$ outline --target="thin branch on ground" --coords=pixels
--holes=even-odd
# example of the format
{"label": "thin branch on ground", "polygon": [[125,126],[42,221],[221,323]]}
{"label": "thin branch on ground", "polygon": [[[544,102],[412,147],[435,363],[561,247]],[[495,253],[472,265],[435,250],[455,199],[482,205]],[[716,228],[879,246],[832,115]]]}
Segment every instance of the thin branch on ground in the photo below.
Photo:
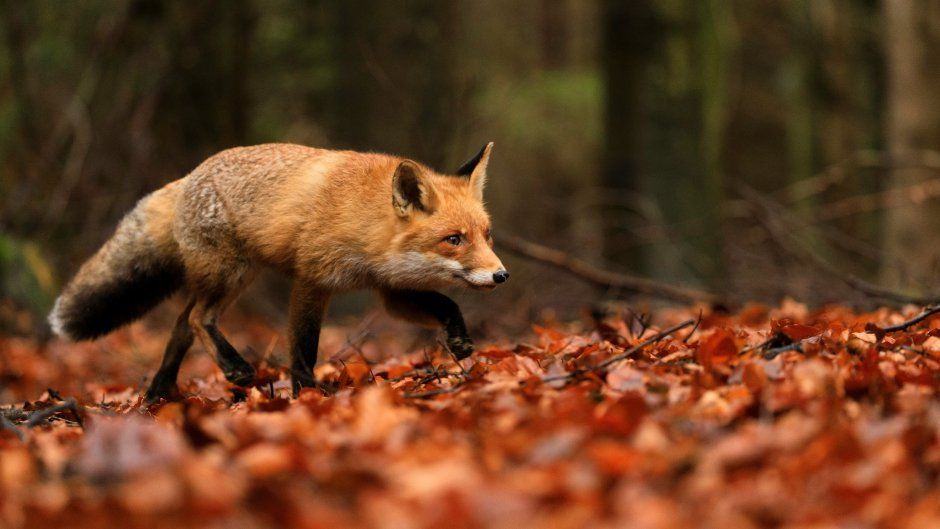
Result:
{"label": "thin branch on ground", "polygon": [[542,382],[548,382],[562,380],[570,380],[587,373],[601,371],[605,368],[617,362],[624,360],[643,349],[647,346],[660,341],[675,332],[690,326],[694,325],[695,321],[690,319],[661,331],[647,338],[626,350],[595,365],[588,367],[580,368],[564,374],[549,376],[540,378]]}
{"label": "thin branch on ground", "polygon": [[0,413],[0,430],[7,430],[13,432],[21,442],[25,441],[25,434],[18,428],[16,426],[5,414]]}
{"label": "thin branch on ground", "polygon": [[371,333],[370,327],[376,318],[376,313],[372,311],[358,326],[356,331],[347,335],[345,343],[337,352],[332,355],[332,358],[343,358],[348,354],[357,350],[359,346],[363,343],[370,337]]}
{"label": "thin branch on ground", "polygon": [[33,427],[42,423],[55,414],[64,411],[70,411],[74,418],[74,420],[80,427],[84,428],[84,423],[81,414],[80,405],[76,402],[74,398],[69,398],[63,402],[32,413],[27,423],[27,427]]}
{"label": "thin branch on ground", "polygon": [[683,340],[683,343],[688,344],[689,340],[699,327],[702,321],[703,315],[703,310],[699,308],[699,311],[693,327],[686,336]]}
{"label": "thin branch on ground", "polygon": [[[895,325],[876,329],[880,333],[887,333],[904,331],[926,320],[936,314],[940,313],[940,305],[925,308],[919,315]],[[766,350],[763,354],[764,358],[770,360],[785,352],[792,351],[798,351],[802,352],[802,346],[807,342],[818,338],[818,336],[813,336],[785,345]],[[743,350],[741,354],[751,350],[757,350],[762,349],[768,345],[774,339],[773,335],[772,337],[758,345]]]}
{"label": "thin branch on ground", "polygon": [[84,428],[84,422],[82,418],[82,406],[76,402],[74,398],[69,398],[64,401],[45,408],[29,411],[18,408],[4,409],[0,410],[0,416],[3,420],[13,425],[13,421],[26,421],[26,427],[31,428],[41,424],[54,415],[63,411],[69,411],[72,413],[74,420],[80,427]]}
{"label": "thin branch on ground", "polygon": [[768,360],[772,360],[782,353],[790,351],[798,351],[802,352],[802,344],[806,341],[817,337],[812,337],[806,339],[797,341],[790,344],[766,350],[763,355],[764,358]]}
{"label": "thin branch on ground", "polygon": [[619,289],[630,292],[687,303],[699,302],[718,303],[720,299],[714,294],[694,289],[673,286],[648,279],[602,269],[565,252],[535,243],[513,235],[503,234],[497,239],[497,244],[510,251],[526,258],[553,266],[558,269],[569,273],[598,287]]}
{"label": "thin branch on ground", "polygon": [[[461,373],[455,373],[447,371],[443,372],[449,377],[452,376],[457,379],[456,383],[452,386],[445,388],[440,388],[419,392],[406,392],[401,395],[405,398],[422,399],[440,395],[453,393],[462,388],[469,379],[469,373],[462,365],[453,351],[443,341],[438,341],[439,345],[449,354],[459,369]],[[436,368],[433,377],[429,382],[435,380],[439,380],[443,377]],[[424,385],[420,382],[419,385]]]}
{"label": "thin branch on ground", "polygon": [[464,377],[468,377],[468,373],[462,365],[460,361],[456,355],[445,342],[438,340],[439,345],[441,345],[445,351],[447,351],[457,366],[460,370]]}
{"label": "thin branch on ground", "polygon": [[883,328],[880,328],[880,331],[886,333],[903,331],[920,323],[934,315],[940,313],[940,305],[933,305],[925,308],[921,313],[914,317],[901,323]]}

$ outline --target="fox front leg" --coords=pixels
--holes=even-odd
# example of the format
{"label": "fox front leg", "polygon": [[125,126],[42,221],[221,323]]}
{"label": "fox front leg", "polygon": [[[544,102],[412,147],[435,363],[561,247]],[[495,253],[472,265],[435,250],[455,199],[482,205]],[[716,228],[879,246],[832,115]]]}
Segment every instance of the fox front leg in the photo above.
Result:
{"label": "fox front leg", "polygon": [[289,339],[292,386],[295,398],[302,387],[318,387],[313,370],[317,361],[319,335],[323,319],[329,299],[330,292],[298,280],[292,290],[289,312],[290,340]]}
{"label": "fox front leg", "polygon": [[386,290],[381,292],[384,303],[389,313],[397,317],[420,324],[443,327],[447,347],[454,353],[458,360],[466,358],[473,353],[474,347],[458,305],[450,298],[440,293],[432,291],[398,290]]}

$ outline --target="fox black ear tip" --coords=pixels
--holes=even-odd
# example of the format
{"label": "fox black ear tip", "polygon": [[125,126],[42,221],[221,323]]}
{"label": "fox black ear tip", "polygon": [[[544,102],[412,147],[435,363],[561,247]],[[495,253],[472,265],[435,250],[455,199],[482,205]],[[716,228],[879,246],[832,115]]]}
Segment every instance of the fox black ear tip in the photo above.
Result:
{"label": "fox black ear tip", "polygon": [[457,176],[470,176],[476,167],[485,156],[488,156],[489,151],[491,150],[494,143],[491,141],[483,145],[477,154],[460,166],[455,173]]}

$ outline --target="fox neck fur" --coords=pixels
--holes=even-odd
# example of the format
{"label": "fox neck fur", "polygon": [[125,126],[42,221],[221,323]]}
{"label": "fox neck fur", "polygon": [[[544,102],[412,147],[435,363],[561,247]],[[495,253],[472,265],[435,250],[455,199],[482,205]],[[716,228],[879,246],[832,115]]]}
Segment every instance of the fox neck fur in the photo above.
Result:
{"label": "fox neck fur", "polygon": [[[490,221],[482,202],[482,180],[441,175],[418,163],[408,162],[417,196],[397,198],[392,182],[403,159],[391,155],[326,150],[286,144],[271,144],[227,150],[210,158],[182,180],[157,192],[166,194],[159,216],[176,217],[172,233],[183,251],[212,247],[220,259],[263,263],[334,290],[382,286],[433,289],[454,284],[456,279],[481,287],[489,286],[472,274],[491,273],[503,267],[486,241]],[[437,244],[452,232],[463,234],[470,251],[454,252]]]}

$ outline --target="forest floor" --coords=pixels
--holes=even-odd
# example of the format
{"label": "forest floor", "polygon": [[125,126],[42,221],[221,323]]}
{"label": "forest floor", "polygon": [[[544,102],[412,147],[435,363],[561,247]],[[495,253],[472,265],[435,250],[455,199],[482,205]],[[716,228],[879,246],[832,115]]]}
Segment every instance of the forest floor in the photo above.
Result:
{"label": "forest floor", "polygon": [[252,320],[228,326],[235,345],[260,347],[257,387],[239,389],[226,383],[206,355],[194,350],[179,381],[186,400],[146,407],[140,399],[145,377],[156,368],[167,332],[138,324],[92,344],[38,343],[27,339],[0,338],[0,528],[82,527],[186,527],[579,528],[940,527],[940,406],[936,397],[940,372],[940,316],[911,321],[919,307],[859,313],[835,305],[814,311],[789,300],[778,307],[747,306],[734,315],[674,309],[639,317],[631,314],[567,326],[535,327],[528,335],[496,344],[479,343],[477,353],[458,364],[440,347],[416,348],[393,333],[364,333],[361,328],[328,328],[323,339],[317,377],[337,390],[329,395],[307,388],[294,400],[278,355],[277,332]]}

